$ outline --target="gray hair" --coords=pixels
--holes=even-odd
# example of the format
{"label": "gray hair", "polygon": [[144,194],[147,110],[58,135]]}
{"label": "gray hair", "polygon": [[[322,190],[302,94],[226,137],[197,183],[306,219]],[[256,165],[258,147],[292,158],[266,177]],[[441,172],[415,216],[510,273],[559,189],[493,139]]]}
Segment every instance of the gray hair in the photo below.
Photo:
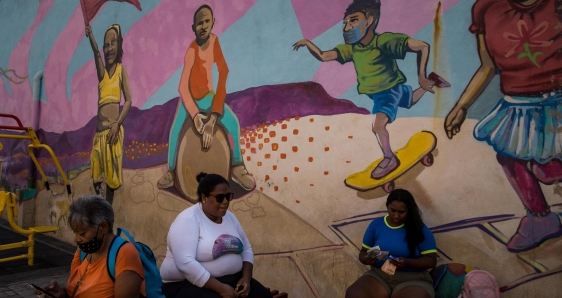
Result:
{"label": "gray hair", "polygon": [[70,213],[68,219],[69,224],[76,223],[84,227],[91,227],[96,228],[104,221],[109,224],[110,231],[113,231],[114,216],[114,212],[111,204],[100,195],[84,195],[75,200],[70,206]]}

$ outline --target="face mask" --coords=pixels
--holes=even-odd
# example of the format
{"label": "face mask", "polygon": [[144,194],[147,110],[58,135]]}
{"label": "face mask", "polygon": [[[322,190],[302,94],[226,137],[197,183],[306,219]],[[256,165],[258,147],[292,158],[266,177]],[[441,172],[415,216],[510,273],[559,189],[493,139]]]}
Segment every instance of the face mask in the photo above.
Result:
{"label": "face mask", "polygon": [[85,243],[81,244],[78,244],[79,249],[85,253],[88,254],[92,254],[98,252],[102,246],[103,242],[103,235],[101,239],[97,239],[97,234],[99,230],[99,226],[97,232],[96,230],[96,235],[89,241]]}
{"label": "face mask", "polygon": [[365,20],[362,22],[357,26],[348,31],[344,31],[344,39],[346,44],[355,44],[359,42],[363,37],[363,35],[360,28],[367,21]]}

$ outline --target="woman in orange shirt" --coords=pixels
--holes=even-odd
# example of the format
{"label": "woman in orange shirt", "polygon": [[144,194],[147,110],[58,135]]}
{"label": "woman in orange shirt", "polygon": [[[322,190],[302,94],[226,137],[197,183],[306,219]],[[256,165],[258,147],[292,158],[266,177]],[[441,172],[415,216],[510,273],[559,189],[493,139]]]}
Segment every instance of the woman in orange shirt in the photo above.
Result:
{"label": "woman in orange shirt", "polygon": [[[142,297],[146,296],[143,267],[138,252],[133,244],[128,242],[121,247],[118,252],[115,265],[115,281],[109,275],[107,265],[107,258],[108,252],[116,236],[113,232],[114,212],[110,204],[102,197],[97,195],[82,196],[71,204],[68,222],[75,235],[74,240],[78,247],[71,265],[70,275],[66,287],[59,285],[56,281],[52,281],[45,289],[56,297],[94,297],[98,298],[115,297]],[[80,250],[87,254],[83,262],[80,261]]]}

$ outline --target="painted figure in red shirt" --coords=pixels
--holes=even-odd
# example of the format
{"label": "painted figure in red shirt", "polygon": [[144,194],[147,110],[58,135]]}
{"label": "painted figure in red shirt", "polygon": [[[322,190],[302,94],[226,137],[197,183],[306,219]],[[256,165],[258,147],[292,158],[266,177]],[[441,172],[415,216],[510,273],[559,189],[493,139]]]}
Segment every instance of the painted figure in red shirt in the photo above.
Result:
{"label": "painted figure in red shirt", "polygon": [[552,184],[562,179],[562,0],[477,0],[472,9],[472,24],[469,31],[476,34],[481,65],[454,107],[446,118],[444,126],[449,139],[458,133],[470,107],[499,72],[501,89],[505,95],[491,112],[475,126],[474,135],[477,140],[485,141],[495,148],[498,160],[511,184],[527,211],[527,215],[522,218],[517,231],[506,244],[509,251],[516,252],[525,251],[536,247],[546,240],[562,235],[562,228],[558,214],[551,212],[539,183]]}
{"label": "painted figure in red shirt", "polygon": [[[179,86],[180,99],[170,133],[168,152],[168,171],[159,181],[157,185],[161,190],[174,186],[174,174],[177,160],[180,132],[185,121],[190,117],[193,121],[196,129],[203,139],[202,145],[203,149],[210,148],[214,135],[214,127],[218,120],[232,137],[233,142],[231,171],[233,180],[246,190],[251,190],[255,188],[255,180],[248,172],[242,159],[240,144],[240,125],[238,119],[232,110],[225,104],[226,90],[226,83],[229,70],[220,45],[218,37],[211,32],[215,22],[212,9],[207,5],[202,5],[194,13],[192,30],[195,34],[195,39],[190,45],[186,52],[184,60],[184,66],[181,76]],[[215,94],[213,90],[212,69],[215,63],[218,71],[218,81]]]}

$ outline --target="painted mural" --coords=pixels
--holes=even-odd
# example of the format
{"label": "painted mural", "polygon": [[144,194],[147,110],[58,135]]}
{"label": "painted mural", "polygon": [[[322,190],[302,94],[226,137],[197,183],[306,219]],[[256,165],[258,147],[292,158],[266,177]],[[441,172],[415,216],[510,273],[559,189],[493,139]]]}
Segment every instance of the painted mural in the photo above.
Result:
{"label": "painted mural", "polygon": [[[180,212],[197,202],[195,176],[201,171],[219,173],[228,178],[236,197],[230,204],[252,244],[256,256],[254,274],[264,285],[289,293],[289,297],[343,297],[347,288],[368,268],[357,260],[364,232],[372,220],[385,215],[387,191],[402,187],[412,192],[437,242],[438,263],[463,263],[489,271],[497,277],[504,297],[560,297],[562,292],[559,281],[562,276],[562,186],[562,1],[554,0],[432,0],[414,5],[409,0],[204,0],[175,1],[169,0],[76,1],[56,0],[4,0],[0,4],[0,113],[13,114],[37,131],[38,139],[52,147],[71,182],[72,194],[66,195],[63,181],[48,154],[38,152],[39,162],[50,180],[51,191],[46,191],[28,157],[26,140],[0,139],[0,188],[21,193],[20,208],[33,203],[35,224],[61,226],[55,237],[72,244],[72,234],[66,223],[70,201],[84,194],[101,193],[116,209],[116,224],[134,233],[136,239],[150,246],[161,262],[165,254],[168,227]],[[12,125],[9,119],[0,118],[0,125]]]}

